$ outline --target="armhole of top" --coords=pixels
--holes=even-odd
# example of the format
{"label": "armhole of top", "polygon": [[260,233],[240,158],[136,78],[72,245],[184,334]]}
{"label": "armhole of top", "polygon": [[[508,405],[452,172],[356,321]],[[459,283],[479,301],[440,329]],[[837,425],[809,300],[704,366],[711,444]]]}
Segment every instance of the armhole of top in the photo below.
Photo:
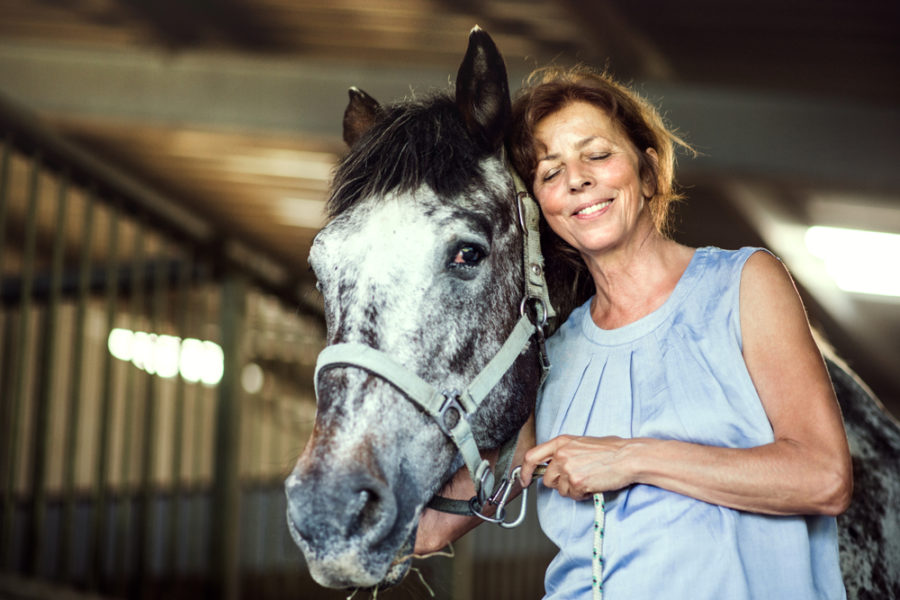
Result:
{"label": "armhole of top", "polygon": [[780,259],[767,249],[759,247],[745,247],[746,255],[741,258],[739,268],[735,269],[737,281],[736,292],[733,304],[732,318],[733,320],[732,327],[737,340],[740,351],[743,352],[743,335],[741,321],[741,292],[743,284],[743,276],[746,265],[750,258],[756,254],[762,252],[770,255],[780,262]]}

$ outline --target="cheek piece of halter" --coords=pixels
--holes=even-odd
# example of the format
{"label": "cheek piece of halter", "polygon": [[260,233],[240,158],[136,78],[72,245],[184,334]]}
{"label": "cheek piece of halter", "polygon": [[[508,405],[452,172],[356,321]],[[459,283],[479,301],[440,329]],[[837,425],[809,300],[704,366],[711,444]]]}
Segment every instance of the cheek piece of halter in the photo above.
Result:
{"label": "cheek piece of halter", "polygon": [[[319,374],[327,369],[343,367],[361,368],[389,382],[434,419],[440,428],[456,445],[473,481],[476,493],[469,501],[457,500],[436,496],[429,503],[430,507],[444,512],[477,516],[505,527],[515,527],[524,521],[528,488],[524,489],[519,517],[512,521],[506,522],[504,509],[519,473],[518,468],[508,473],[518,436],[514,436],[501,447],[495,470],[502,476],[498,484],[489,462],[482,457],[469,423],[482,402],[524,351],[528,350],[533,335],[538,343],[543,382],[550,368],[544,345],[546,326],[556,315],[549,298],[539,237],[539,208],[514,169],[507,167],[515,183],[519,220],[523,231],[524,279],[525,285],[519,320],[498,352],[463,391],[442,390],[427,382],[380,350],[358,343],[341,343],[327,346],[318,356],[314,378],[317,398]],[[493,516],[484,512],[487,503],[494,506]]]}

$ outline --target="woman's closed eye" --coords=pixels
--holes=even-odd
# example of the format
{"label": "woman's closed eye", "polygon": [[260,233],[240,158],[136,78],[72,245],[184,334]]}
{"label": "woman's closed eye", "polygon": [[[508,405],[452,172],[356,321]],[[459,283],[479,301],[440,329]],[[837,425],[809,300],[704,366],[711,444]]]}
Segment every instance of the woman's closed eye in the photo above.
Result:
{"label": "woman's closed eye", "polygon": [[555,178],[562,170],[559,168],[554,168],[544,173],[541,177],[542,182],[548,182]]}

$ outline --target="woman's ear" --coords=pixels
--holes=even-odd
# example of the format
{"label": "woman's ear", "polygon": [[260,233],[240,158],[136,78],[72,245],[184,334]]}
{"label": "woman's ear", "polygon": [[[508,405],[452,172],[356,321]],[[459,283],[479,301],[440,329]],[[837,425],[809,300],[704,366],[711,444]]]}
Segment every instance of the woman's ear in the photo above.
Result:
{"label": "woman's ear", "polygon": [[641,162],[647,166],[641,170],[644,172],[641,174],[642,184],[642,193],[645,198],[651,198],[657,193],[657,179],[659,171],[659,160],[657,152],[654,148],[650,147],[645,150],[645,157]]}

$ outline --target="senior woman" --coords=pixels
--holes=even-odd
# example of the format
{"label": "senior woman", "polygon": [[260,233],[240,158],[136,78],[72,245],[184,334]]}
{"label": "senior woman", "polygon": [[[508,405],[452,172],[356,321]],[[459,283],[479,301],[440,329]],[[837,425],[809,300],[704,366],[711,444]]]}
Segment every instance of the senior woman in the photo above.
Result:
{"label": "senior woman", "polygon": [[[542,530],[561,549],[545,573],[546,598],[590,598],[594,510],[591,495],[604,492],[606,500],[603,588],[606,599],[707,598],[843,598],[845,594],[839,570],[835,516],[848,507],[852,487],[850,457],[838,406],[821,356],[813,340],[802,303],[785,268],[771,253],[758,249],[687,248],[665,235],[669,205],[676,196],[673,183],[674,146],[680,143],[651,106],[604,74],[578,68],[541,70],[515,100],[510,156],[540,205],[549,232],[543,242],[550,260],[559,255],[573,290],[588,288],[591,297],[575,308],[547,344],[553,370],[544,385],[535,415],[536,444],[524,453],[523,484],[528,485],[537,464],[549,463],[539,486],[538,509]],[[451,538],[468,526],[446,520],[423,519],[426,535]]]}

